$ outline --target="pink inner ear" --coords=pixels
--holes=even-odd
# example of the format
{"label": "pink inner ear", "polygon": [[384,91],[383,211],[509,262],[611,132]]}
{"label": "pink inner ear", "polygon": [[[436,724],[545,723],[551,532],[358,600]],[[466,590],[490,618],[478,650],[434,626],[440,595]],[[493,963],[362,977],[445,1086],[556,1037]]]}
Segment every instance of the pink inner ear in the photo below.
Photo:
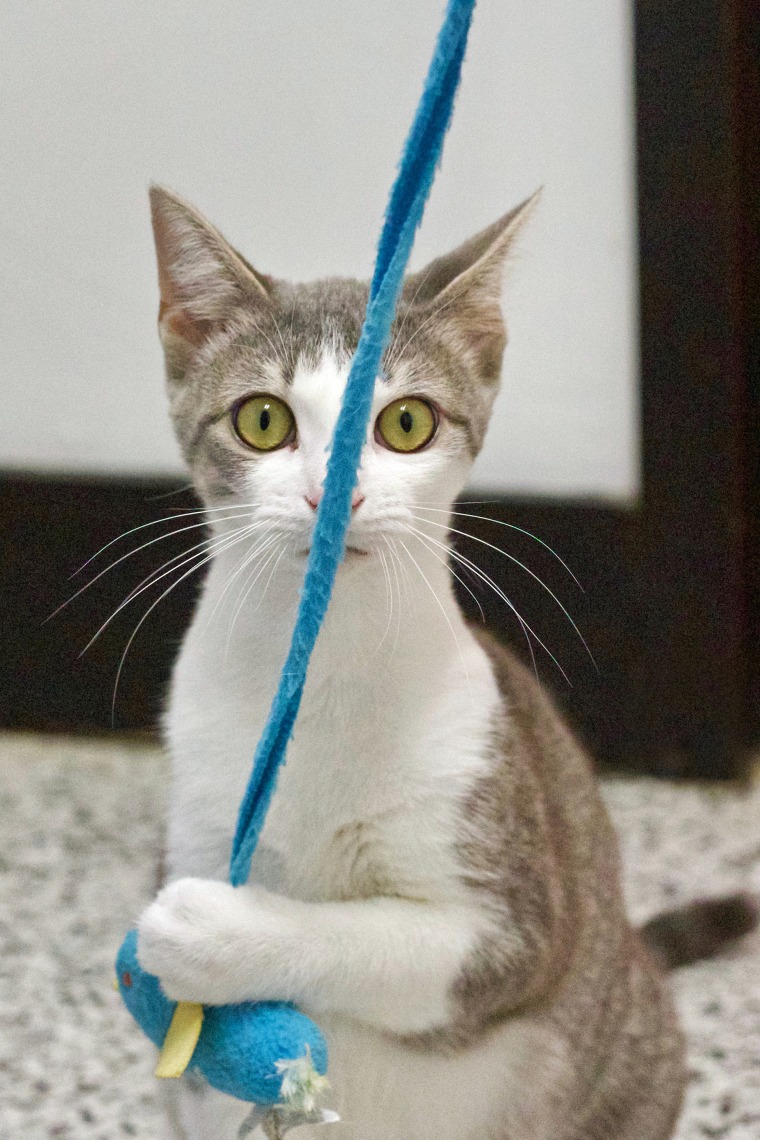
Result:
{"label": "pink inner ear", "polygon": [[159,325],[173,335],[197,346],[201,345],[210,336],[215,322],[191,317],[183,307],[175,307],[162,299],[159,306]]}

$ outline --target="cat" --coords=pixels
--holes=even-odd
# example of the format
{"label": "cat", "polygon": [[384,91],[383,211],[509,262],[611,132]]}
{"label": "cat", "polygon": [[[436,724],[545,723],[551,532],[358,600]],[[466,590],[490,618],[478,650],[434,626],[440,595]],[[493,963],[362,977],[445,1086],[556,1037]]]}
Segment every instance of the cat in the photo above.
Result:
{"label": "cat", "polygon": [[[367,300],[367,284],[337,278],[297,286],[257,272],[192,206],[164,188],[150,191],[161,297],[159,318],[173,424],[210,527],[211,566],[174,672],[164,731],[172,765],[167,857],[168,882],[139,920],[138,957],[171,997],[212,1004],[263,999],[292,1000],[317,1021],[328,1039],[336,1140],[665,1140],[673,1134],[685,1082],[684,1045],[664,976],[624,913],[617,843],[587,758],[531,672],[486,633],[467,625],[455,601],[447,562],[449,513],[482,444],[499,381],[506,336],[501,297],[504,264],[535,203],[533,198],[406,281],[375,398],[354,499],[346,553],[310,668],[303,704],[246,887],[225,883],[236,812],[289,642],[333,428]],[[169,1135],[187,1140],[233,1140],[250,1108],[190,1077],[169,1089]]]}

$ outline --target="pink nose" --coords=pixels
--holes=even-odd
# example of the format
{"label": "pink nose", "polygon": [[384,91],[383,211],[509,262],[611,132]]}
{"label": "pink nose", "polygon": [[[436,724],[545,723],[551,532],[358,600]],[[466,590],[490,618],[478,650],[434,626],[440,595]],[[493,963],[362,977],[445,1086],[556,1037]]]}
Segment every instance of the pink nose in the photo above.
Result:
{"label": "pink nose", "polygon": [[[323,488],[320,487],[318,491],[309,493],[305,497],[306,501],[313,510],[317,509],[323,494]],[[355,489],[352,496],[352,510],[355,511],[365,501],[365,496]]]}

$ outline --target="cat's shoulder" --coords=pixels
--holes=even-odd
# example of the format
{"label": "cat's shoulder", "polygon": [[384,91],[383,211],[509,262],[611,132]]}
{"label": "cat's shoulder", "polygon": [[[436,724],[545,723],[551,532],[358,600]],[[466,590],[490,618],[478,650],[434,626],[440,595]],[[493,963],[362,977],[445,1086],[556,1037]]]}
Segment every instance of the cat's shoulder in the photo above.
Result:
{"label": "cat's shoulder", "polygon": [[552,700],[533,672],[521,662],[513,650],[509,648],[490,631],[481,625],[471,624],[469,629],[487,657],[500,694],[517,716],[540,713],[546,715],[550,708],[556,717]]}
{"label": "cat's shoulder", "polygon": [[513,651],[482,626],[471,626],[471,631],[487,657],[501,698],[501,705],[494,729],[495,752],[503,759],[517,761],[523,770],[530,769],[541,783],[552,785],[568,782],[590,790],[595,781],[593,761],[558,707],[553,697],[531,669],[522,662]]}

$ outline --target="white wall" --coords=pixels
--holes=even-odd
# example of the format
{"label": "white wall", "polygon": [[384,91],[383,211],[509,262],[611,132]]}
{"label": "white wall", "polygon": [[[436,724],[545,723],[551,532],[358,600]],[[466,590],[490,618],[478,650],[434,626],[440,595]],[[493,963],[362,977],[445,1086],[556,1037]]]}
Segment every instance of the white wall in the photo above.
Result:
{"label": "white wall", "polygon": [[[145,190],[150,179],[166,182],[191,199],[264,271],[293,276],[368,274],[385,198],[434,40],[444,0],[88,0],[72,5],[38,1],[1,6],[0,135],[4,287],[0,301],[0,466],[59,470],[157,473],[177,471],[180,461],[167,424],[155,325],[156,287]],[[512,274],[508,303],[512,335],[501,398],[475,480],[482,486],[522,492],[631,496],[638,486],[630,0],[480,0],[453,128],[415,255],[417,265],[478,229],[543,183],[544,202]]]}

